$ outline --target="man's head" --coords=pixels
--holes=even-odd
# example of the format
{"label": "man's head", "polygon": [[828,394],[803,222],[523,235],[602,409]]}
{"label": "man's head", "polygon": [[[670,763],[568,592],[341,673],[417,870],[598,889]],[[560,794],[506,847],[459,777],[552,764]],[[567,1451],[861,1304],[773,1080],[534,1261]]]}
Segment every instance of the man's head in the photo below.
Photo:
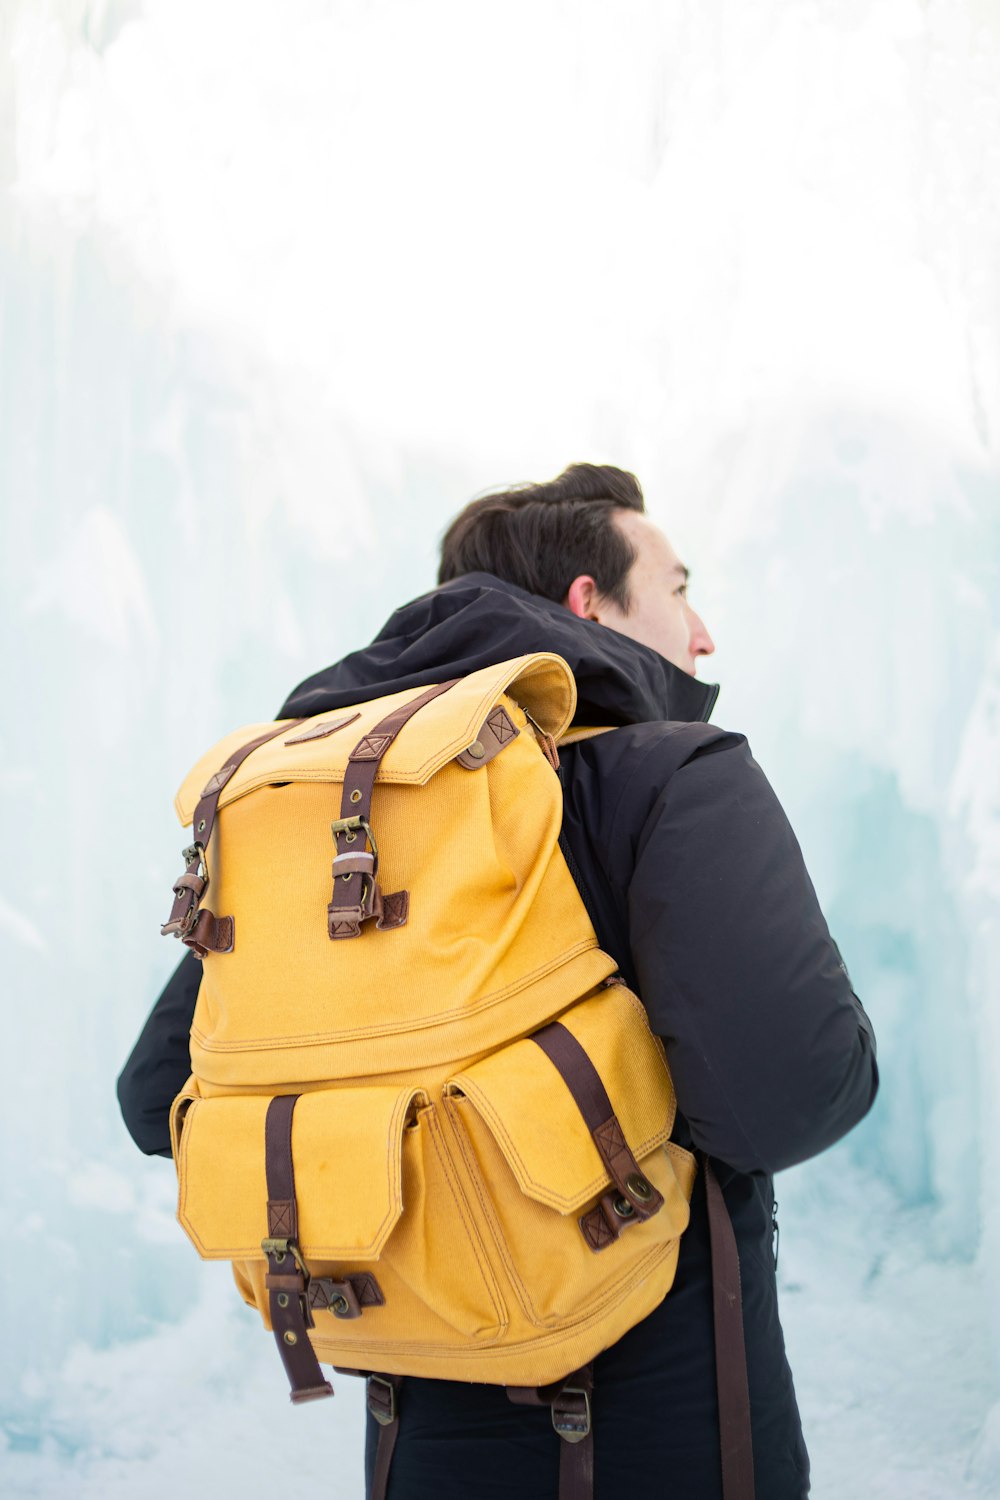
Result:
{"label": "man's head", "polygon": [[575,463],[550,483],[520,486],[480,497],[469,503],[450,524],[443,538],[439,584],[473,571],[485,571],[564,605],[579,617],[593,620],[649,646],[693,676],[697,657],[715,650],[710,634],[687,600],[687,570],[662,532],[647,518],[640,482],[631,474],[614,467]]}

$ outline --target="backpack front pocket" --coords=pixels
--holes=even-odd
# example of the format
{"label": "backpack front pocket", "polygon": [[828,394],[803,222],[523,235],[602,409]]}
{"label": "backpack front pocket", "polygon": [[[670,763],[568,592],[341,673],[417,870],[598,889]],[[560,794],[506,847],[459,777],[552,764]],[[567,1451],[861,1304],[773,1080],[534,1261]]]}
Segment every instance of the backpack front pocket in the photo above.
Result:
{"label": "backpack front pocket", "polygon": [[[542,1328],[589,1318],[620,1297],[631,1282],[675,1251],[687,1222],[695,1169],[694,1157],[668,1141],[675,1111],[674,1094],[660,1044],[650,1031],[640,1001],[617,982],[578,1003],[558,1019],[567,1053],[576,1058],[579,1077],[565,1076],[540,1044],[528,1036],[462,1070],[449,1080],[445,1101],[456,1144],[464,1159],[506,1274],[528,1319]],[[591,1104],[589,1124],[578,1097],[589,1085],[602,1104]]]}
{"label": "backpack front pocket", "polygon": [[[315,1341],[323,1356],[349,1362],[353,1346],[396,1339],[407,1326],[429,1344],[461,1334],[477,1340],[494,1335],[504,1320],[503,1304],[490,1277],[479,1237],[440,1144],[440,1124],[420,1089],[393,1086],[315,1090],[296,1097],[291,1134],[298,1230],[295,1248],[309,1270]],[[269,1323],[264,1242],[269,1235],[265,1127],[271,1097],[256,1095],[199,1096],[193,1088],[176,1100],[172,1116],[179,1185],[178,1218],[203,1258],[232,1260],[240,1290]],[[338,1287],[345,1296],[345,1285],[356,1290],[361,1307],[340,1311],[323,1288]]]}

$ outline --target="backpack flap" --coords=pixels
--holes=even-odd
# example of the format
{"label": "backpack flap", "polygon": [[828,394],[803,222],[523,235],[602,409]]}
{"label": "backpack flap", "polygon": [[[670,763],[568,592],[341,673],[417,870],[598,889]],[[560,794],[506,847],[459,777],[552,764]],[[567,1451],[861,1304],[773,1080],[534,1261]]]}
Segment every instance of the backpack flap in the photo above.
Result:
{"label": "backpack flap", "polygon": [[[377,770],[379,782],[423,785],[442,767],[472,745],[500,697],[505,693],[519,704],[544,733],[557,738],[569,727],[576,704],[576,686],[567,662],[553,653],[531,653],[470,674],[418,713],[386,753]],[[353,747],[395,709],[426,690],[414,688],[346,708],[329,711],[304,721],[288,720],[289,735],[279,735],[253,752],[227,782],[217,802],[220,809],[259,787],[295,781],[342,782]],[[221,740],[196,763],[178,791],[174,807],[183,826],[189,825],[203,790],[239,748],[276,727],[274,723],[247,725]]]}
{"label": "backpack flap", "polygon": [[[491,1054],[450,1079],[448,1090],[453,1099],[463,1095],[495,1138],[522,1193],[564,1215],[578,1212],[610,1187],[612,1182],[572,1095],[544,1052],[528,1036]],[[641,1005],[623,984],[610,984],[559,1017],[560,1023],[576,1037],[598,1069],[634,1157],[641,1161],[665,1144],[672,1128],[676,1107],[672,1086],[659,1044],[648,1028]]]}
{"label": "backpack flap", "polygon": [[[427,1101],[418,1089],[398,1086],[334,1089],[302,1093],[295,1105],[292,1144],[299,1213],[299,1245],[304,1255],[331,1261],[376,1259],[402,1213],[402,1155],[404,1131],[415,1107]],[[257,1094],[203,1098],[190,1091],[176,1099],[171,1117],[179,1183],[178,1218],[203,1259],[263,1260],[262,1242],[268,1234],[268,1194],[265,1167],[265,1120],[271,1099]]]}

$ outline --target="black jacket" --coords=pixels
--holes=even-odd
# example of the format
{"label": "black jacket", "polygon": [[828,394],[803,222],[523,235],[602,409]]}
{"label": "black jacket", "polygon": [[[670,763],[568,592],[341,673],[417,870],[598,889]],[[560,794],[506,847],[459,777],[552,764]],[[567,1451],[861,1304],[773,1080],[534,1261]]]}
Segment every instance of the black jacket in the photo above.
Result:
{"label": "black jacket", "polygon": [[[470,574],[397,609],[373,643],[299,685],[278,716],[305,716],[453,677],[532,650],[555,650],[570,663],[580,691],[576,723],[622,728],[562,749],[563,846],[602,944],[647,1006],[654,1030],[664,1039],[680,1108],[673,1138],[713,1156],[736,1232],[740,1256],[757,1490],[760,1500],[797,1500],[808,1491],[808,1465],[779,1323],[772,1250],[773,1173],[825,1150],[864,1117],[878,1089],[874,1036],[818,904],[793,831],[744,737],[706,724],[718,692],[629,639],[487,574]],[[710,1278],[703,1174],[699,1174],[674,1286],[661,1307],[598,1360],[595,1383],[596,1500],[661,1493],[675,1500],[714,1500],[720,1490]],[[498,1388],[408,1379],[389,1496],[403,1500],[516,1494],[519,1500],[553,1500],[559,1445],[546,1411],[512,1405]],[[154,1008],[117,1085],[125,1122],[142,1151],[169,1156],[168,1109],[189,1071],[188,1037],[200,967],[190,956],[181,963]]]}

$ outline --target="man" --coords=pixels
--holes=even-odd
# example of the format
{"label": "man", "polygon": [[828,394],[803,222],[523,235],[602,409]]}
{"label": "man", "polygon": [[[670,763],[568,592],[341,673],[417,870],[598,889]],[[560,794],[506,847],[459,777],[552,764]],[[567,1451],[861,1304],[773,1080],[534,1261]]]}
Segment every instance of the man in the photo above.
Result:
{"label": "man", "polygon": [[[568,660],[578,684],[577,725],[619,727],[562,747],[563,845],[602,946],[646,1005],[653,1029],[664,1039],[679,1105],[673,1139],[712,1158],[737,1237],[758,1500],[798,1500],[808,1493],[808,1464],[778,1316],[773,1255],[773,1173],[828,1148],[865,1115],[878,1089],[874,1037],[819,907],[794,834],[743,736],[706,724],[719,689],[696,680],[697,657],[713,652],[713,640],[687,599],[687,569],[646,515],[638,481],[615,468],[575,464],[554,481],[478,498],[453,521],[444,537],[438,588],[396,611],[372,643],[300,685],[279,716],[309,716],[369,698],[442,681],[527,652],[550,649]],[[707,1212],[703,1171],[699,1172],[674,1284],[664,1303],[595,1362],[594,1449],[596,1500],[628,1495],[712,1500],[722,1493]],[[556,1500],[560,1446],[547,1409],[512,1404],[499,1387],[406,1378],[389,1500],[478,1500],[483,1497]],[[126,1123],[143,1151],[169,1155],[166,1111],[188,1074],[188,1033],[198,984],[198,962],[188,957],[168,983],[118,1083]]]}

